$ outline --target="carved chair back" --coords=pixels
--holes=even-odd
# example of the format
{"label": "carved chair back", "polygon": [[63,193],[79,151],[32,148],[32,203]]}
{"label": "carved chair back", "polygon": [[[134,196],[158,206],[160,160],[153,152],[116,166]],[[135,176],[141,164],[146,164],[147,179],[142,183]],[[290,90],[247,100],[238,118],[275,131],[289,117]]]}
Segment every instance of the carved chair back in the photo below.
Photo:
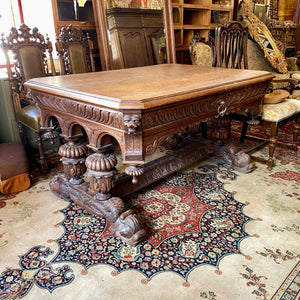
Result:
{"label": "carved chair back", "polygon": [[[52,54],[52,44],[48,36],[44,37],[35,26],[32,30],[26,25],[22,24],[19,29],[13,27],[6,39],[2,33],[1,42],[2,40],[1,46],[4,52],[6,59],[6,63],[8,75],[10,81],[13,94],[13,103],[15,111],[18,112],[22,108],[20,101],[21,100],[22,104],[32,104],[32,100],[27,96],[27,90],[24,86],[24,82],[32,78],[48,76],[54,74],[55,76],[55,69]],[[16,88],[16,81],[18,85]]]}
{"label": "carved chair back", "polygon": [[93,47],[93,43],[88,35],[86,37],[81,30],[70,25],[66,28],[62,28],[60,33],[56,40],[56,49],[60,60],[61,68],[61,74],[63,75],[83,73],[91,72],[95,72],[95,68],[94,61],[92,53]]}
{"label": "carved chair back", "polygon": [[247,53],[248,27],[243,26],[240,22],[234,21],[229,23],[217,26],[215,30],[215,34],[216,60],[216,67],[236,68],[239,69],[243,68],[246,69],[248,68]]}
{"label": "carved chair back", "polygon": [[205,66],[210,67],[214,66],[216,63],[216,56],[215,45],[213,37],[210,35],[208,36],[208,40],[205,40],[205,38],[200,36],[201,35],[197,33],[192,39],[190,45],[189,44],[189,49],[191,60],[193,65]]}
{"label": "carved chair back", "polygon": [[15,117],[18,124],[20,138],[22,143],[24,143],[24,139],[23,126],[30,128],[36,133],[36,140],[39,153],[39,158],[42,172],[46,172],[48,167],[43,148],[42,134],[48,130],[48,138],[53,143],[57,134],[53,132],[54,127],[51,119],[51,126],[47,128],[41,128],[40,121],[41,112],[27,93],[27,89],[24,85],[25,82],[32,78],[56,75],[55,67],[52,56],[52,44],[48,36],[44,37],[36,27],[31,30],[27,25],[22,24],[19,29],[13,28],[6,39],[2,33],[1,44],[6,60],[7,71],[12,91],[12,100],[15,113]]}

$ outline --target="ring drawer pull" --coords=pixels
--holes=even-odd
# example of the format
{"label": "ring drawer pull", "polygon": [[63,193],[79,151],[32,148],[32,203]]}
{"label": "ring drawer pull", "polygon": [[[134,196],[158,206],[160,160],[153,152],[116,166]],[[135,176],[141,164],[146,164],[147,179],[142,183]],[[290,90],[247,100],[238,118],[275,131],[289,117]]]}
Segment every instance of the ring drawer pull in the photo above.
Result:
{"label": "ring drawer pull", "polygon": [[224,116],[227,110],[227,107],[224,101],[221,101],[219,106],[217,110],[218,114],[218,116]]}

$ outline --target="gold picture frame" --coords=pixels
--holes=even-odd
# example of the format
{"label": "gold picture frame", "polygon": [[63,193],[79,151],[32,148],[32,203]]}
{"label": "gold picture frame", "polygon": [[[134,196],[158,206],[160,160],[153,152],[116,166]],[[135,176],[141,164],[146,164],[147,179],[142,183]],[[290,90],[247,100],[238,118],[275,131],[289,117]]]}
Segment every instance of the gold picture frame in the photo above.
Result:
{"label": "gold picture frame", "polygon": [[288,72],[287,63],[285,57],[278,45],[278,41],[275,40],[267,27],[252,11],[250,7],[250,0],[244,0],[243,3],[242,14],[243,20],[246,26],[248,26],[250,37],[255,40],[260,47],[263,51],[265,56],[273,67],[279,72],[284,74]]}

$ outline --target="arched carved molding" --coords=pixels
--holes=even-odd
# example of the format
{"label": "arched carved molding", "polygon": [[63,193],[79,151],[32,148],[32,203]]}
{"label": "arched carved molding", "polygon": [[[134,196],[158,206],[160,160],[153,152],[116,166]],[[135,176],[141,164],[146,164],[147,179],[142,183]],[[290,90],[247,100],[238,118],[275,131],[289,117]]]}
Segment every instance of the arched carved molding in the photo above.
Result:
{"label": "arched carved molding", "polygon": [[81,124],[77,123],[71,123],[70,127],[69,128],[70,133],[71,131],[70,136],[71,136],[79,134],[87,135],[87,133],[85,129]]}
{"label": "arched carved molding", "polygon": [[[99,147],[100,145],[103,146],[108,143],[109,143],[113,142],[108,140],[111,138],[113,138],[116,142],[118,144],[119,148],[122,153],[125,151],[123,139],[121,136],[117,136],[114,134],[113,134],[106,132],[100,132],[97,134],[95,134],[95,140],[96,142],[94,146]],[[104,140],[107,139],[107,141]]]}

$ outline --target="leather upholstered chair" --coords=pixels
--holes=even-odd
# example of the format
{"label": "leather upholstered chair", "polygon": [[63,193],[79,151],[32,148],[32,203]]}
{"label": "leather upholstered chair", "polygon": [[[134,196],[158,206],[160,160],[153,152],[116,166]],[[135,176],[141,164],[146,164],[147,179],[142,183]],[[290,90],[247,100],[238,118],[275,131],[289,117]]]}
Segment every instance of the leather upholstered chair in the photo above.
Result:
{"label": "leather upholstered chair", "polygon": [[[48,76],[55,74],[55,69],[52,54],[52,44],[47,36],[46,40],[36,27],[31,30],[27,25],[22,24],[18,30],[13,27],[6,39],[3,34],[1,46],[5,54],[7,70],[12,90],[12,98],[15,116],[19,128],[19,132],[22,143],[24,143],[23,125],[33,130],[36,134],[39,153],[39,161],[42,171],[46,172],[48,167],[43,148],[43,144],[42,137],[46,129],[40,127],[40,111],[27,93],[27,88],[23,85],[26,81],[32,78]],[[51,140],[55,139],[55,134],[51,135]],[[51,68],[49,70],[48,62]],[[47,54],[49,59],[47,62]]]}
{"label": "leather upholstered chair", "polygon": [[88,35],[86,37],[81,30],[70,25],[66,28],[62,27],[60,33],[56,40],[56,48],[60,62],[61,68],[61,74],[63,75],[83,73],[91,72],[95,72],[95,68],[93,56],[92,57],[93,44]]}

